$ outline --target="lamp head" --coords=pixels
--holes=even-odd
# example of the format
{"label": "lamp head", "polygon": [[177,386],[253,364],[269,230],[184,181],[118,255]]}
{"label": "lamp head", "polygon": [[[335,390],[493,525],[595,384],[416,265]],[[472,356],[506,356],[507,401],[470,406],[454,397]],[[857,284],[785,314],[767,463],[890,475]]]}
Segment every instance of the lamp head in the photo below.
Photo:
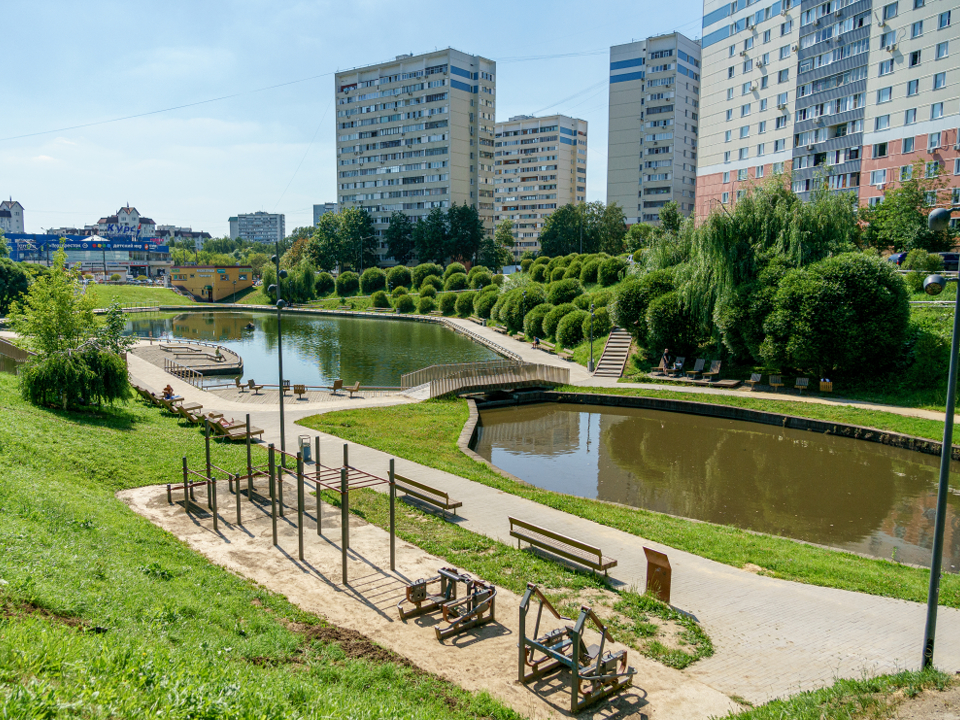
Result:
{"label": "lamp head", "polygon": [[926,293],[930,295],[939,295],[944,290],[947,280],[939,274],[933,274],[926,277],[923,283],[923,288]]}
{"label": "lamp head", "polygon": [[288,276],[288,272],[285,270],[281,270],[279,274],[280,279],[286,279]]}
{"label": "lamp head", "polygon": [[280,299],[276,301],[276,307],[281,310],[287,306],[286,300]]}
{"label": "lamp head", "polygon": [[267,291],[270,294],[275,294],[278,287],[274,284],[270,284],[272,285],[268,286]]}
{"label": "lamp head", "polygon": [[277,255],[273,255],[272,257],[271,255],[271,262],[275,264],[278,262],[278,257]]}
{"label": "lamp head", "polygon": [[928,216],[928,227],[931,231],[940,232],[944,231],[948,228],[951,217],[951,211],[946,208],[936,208]]}

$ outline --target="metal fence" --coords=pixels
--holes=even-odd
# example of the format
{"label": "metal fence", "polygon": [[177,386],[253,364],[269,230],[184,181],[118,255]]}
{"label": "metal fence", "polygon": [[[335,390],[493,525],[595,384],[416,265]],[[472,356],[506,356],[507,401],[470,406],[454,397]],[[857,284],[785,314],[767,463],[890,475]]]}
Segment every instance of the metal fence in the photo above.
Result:
{"label": "metal fence", "polygon": [[164,358],[164,371],[199,388],[203,389],[204,377],[202,374],[191,368],[176,362],[168,358]]}

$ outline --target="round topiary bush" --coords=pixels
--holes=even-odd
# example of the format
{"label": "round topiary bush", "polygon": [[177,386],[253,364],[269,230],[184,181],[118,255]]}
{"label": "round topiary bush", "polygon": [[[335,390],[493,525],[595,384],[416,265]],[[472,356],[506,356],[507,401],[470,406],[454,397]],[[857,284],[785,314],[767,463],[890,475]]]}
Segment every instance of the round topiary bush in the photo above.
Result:
{"label": "round topiary bush", "polygon": [[583,320],[589,321],[589,312],[579,310],[575,310],[563,316],[558,325],[556,331],[556,338],[558,343],[567,348],[573,347],[579,344],[583,339]]}
{"label": "round topiary bush", "polygon": [[551,282],[556,282],[562,280],[566,271],[565,267],[558,267],[550,271],[550,278]]}
{"label": "round topiary bush", "polygon": [[376,308],[390,308],[391,306],[389,298],[384,290],[380,290],[373,293],[371,297],[371,305]]}
{"label": "round topiary bush", "polygon": [[455,308],[457,296],[453,293],[444,293],[438,296],[440,310],[445,315],[451,315],[455,313]]}
{"label": "round topiary bush", "polygon": [[648,345],[653,348],[668,348],[675,354],[688,354],[696,350],[699,343],[700,335],[696,321],[691,312],[686,308],[678,291],[674,290],[653,299],[647,308],[646,314],[647,336]]}
{"label": "round topiary bush", "polygon": [[490,270],[485,266],[479,264],[472,266],[468,273],[467,273],[469,281],[476,274],[482,272],[490,273]]}
{"label": "round topiary bush", "polygon": [[590,301],[597,307],[605,307],[609,305],[613,298],[613,291],[607,290],[600,290],[590,294]]}
{"label": "round topiary bush", "polygon": [[572,300],[573,304],[579,309],[588,310],[591,302],[590,295],[583,294],[578,296]]}
{"label": "round topiary bush", "polygon": [[541,255],[534,260],[533,265],[548,265],[551,259],[551,258]]}
{"label": "round topiary bush", "polygon": [[552,258],[548,263],[547,268],[548,272],[552,274],[556,269],[561,268],[565,269],[569,262],[566,257],[562,256]]}
{"label": "round topiary bush", "polygon": [[632,276],[622,283],[616,291],[616,304],[614,321],[621,327],[631,333],[642,347],[654,347],[656,352],[660,352],[660,347],[669,347],[674,350],[673,346],[652,346],[647,343],[646,335],[647,325],[646,320],[648,307],[654,299],[674,290],[675,285],[672,273],[667,270],[658,270],[641,276]]}
{"label": "round topiary bush", "polygon": [[448,264],[443,274],[443,279],[446,280],[453,274],[466,274],[466,268],[462,263],[456,262]]}
{"label": "round topiary bush", "polygon": [[505,275],[501,274],[494,275],[492,280],[494,285],[501,287],[505,281]]}
{"label": "round topiary bush", "polygon": [[[593,320],[593,338],[600,337],[609,333],[612,327],[609,311],[604,307],[595,308]],[[582,334],[585,339],[589,339],[591,322],[589,310],[587,316],[583,322],[582,327]]]}
{"label": "round topiary bush", "polygon": [[369,295],[377,291],[385,289],[386,285],[386,274],[378,268],[369,268],[365,270],[360,278],[360,285],[363,293]]}
{"label": "round topiary bush", "polygon": [[597,281],[604,287],[615,284],[620,278],[620,273],[625,269],[626,265],[624,261],[617,257],[613,257],[606,260],[601,264],[597,274]]}
{"label": "round topiary bush", "polygon": [[438,277],[443,276],[444,269],[440,265],[433,263],[423,263],[413,268],[411,273],[412,287],[418,288],[422,286],[424,279],[431,275]]}
{"label": "round topiary bush", "polygon": [[412,275],[409,268],[403,265],[398,265],[387,271],[387,277],[388,287],[395,289],[399,287],[410,287],[412,282]]}
{"label": "round topiary bush", "polygon": [[485,319],[489,319],[493,308],[499,298],[499,293],[489,292],[480,292],[474,299],[474,314]]}
{"label": "round topiary bush", "polygon": [[545,282],[547,277],[547,272],[545,264],[536,264],[531,268],[530,277],[534,282]]}
{"label": "round topiary bush", "polygon": [[428,297],[435,298],[437,294],[437,291],[435,287],[429,284],[425,284],[421,289],[419,293],[421,297]]}
{"label": "round topiary bush", "polygon": [[447,277],[444,283],[444,290],[448,291],[463,290],[468,287],[468,281],[465,273],[454,273]]}
{"label": "round topiary bush", "polygon": [[597,282],[597,277],[600,265],[600,261],[596,259],[592,259],[583,263],[580,278],[581,283],[585,284]]}
{"label": "round topiary bush", "polygon": [[437,305],[434,297],[426,296],[421,296],[417,309],[419,314],[425,315],[436,310]]}
{"label": "round topiary bush", "polygon": [[572,301],[583,292],[579,280],[570,278],[571,279],[562,279],[553,283],[549,287],[547,297],[548,301],[554,305],[558,305]]}
{"label": "round topiary bush", "polygon": [[342,297],[355,294],[359,288],[359,277],[355,272],[347,271],[339,274],[335,282],[336,293]]}
{"label": "round topiary bush", "polygon": [[116,282],[121,280],[121,278],[120,274],[116,273],[115,273],[110,276],[110,281]]}
{"label": "round topiary bush", "polygon": [[391,293],[391,296],[395,298],[408,293],[407,289],[403,286],[396,286]]}
{"label": "round topiary bush", "polygon": [[315,278],[315,291],[318,297],[324,297],[330,294],[335,289],[335,282],[333,277],[330,273],[324,272],[319,272]]}
{"label": "round topiary bush", "polygon": [[489,286],[493,283],[493,277],[489,272],[485,271],[474,273],[468,275],[469,287],[473,289],[478,289]]}
{"label": "round topiary bush", "polygon": [[471,315],[473,311],[473,306],[477,293],[472,291],[471,291],[458,294],[455,305],[456,314],[462,317],[467,317]]}
{"label": "round topiary bush", "polygon": [[443,282],[438,275],[429,275],[424,278],[421,284],[417,285],[422,291],[425,286],[430,286],[438,290],[443,289]]}
{"label": "round topiary bush", "polygon": [[500,320],[505,323],[512,332],[522,330],[524,318],[530,310],[546,301],[545,293],[541,285],[527,285],[523,288],[517,288],[504,294],[504,303],[500,309],[499,314]]}
{"label": "round topiary bush", "polygon": [[575,279],[579,280],[580,274],[582,270],[582,262],[576,261],[568,265],[563,276],[564,279]]}
{"label": "round topiary bush", "polygon": [[530,266],[534,263],[533,259],[529,258],[524,258],[520,263],[520,268],[522,273],[528,273]]}
{"label": "round topiary bush", "polygon": [[549,303],[544,303],[537,306],[528,312],[524,319],[524,332],[529,337],[543,338],[547,336],[543,327],[543,321],[549,312],[553,310],[554,306]]}
{"label": "round topiary bush", "polygon": [[396,301],[396,308],[398,313],[412,313],[416,307],[416,303],[411,295],[401,295]]}
{"label": "round topiary bush", "polygon": [[542,328],[545,335],[549,337],[554,337],[559,323],[565,315],[578,310],[573,303],[564,303],[553,308],[545,317],[542,323]]}

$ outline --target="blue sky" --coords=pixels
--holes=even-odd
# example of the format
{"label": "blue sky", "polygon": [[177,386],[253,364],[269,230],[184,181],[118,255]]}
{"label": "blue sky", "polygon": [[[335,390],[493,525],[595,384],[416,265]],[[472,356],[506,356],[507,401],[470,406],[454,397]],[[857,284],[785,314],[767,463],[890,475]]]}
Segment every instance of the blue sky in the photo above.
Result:
{"label": "blue sky", "polygon": [[[292,2],[114,2],[99,0],[6,0],[3,4],[4,39],[0,52],[5,70],[0,113],[0,196],[17,198],[24,206],[28,233],[59,226],[90,224],[128,202],[159,223],[190,226],[218,235],[227,234],[229,215],[260,210],[285,213],[287,230],[310,223],[312,203],[336,200],[333,71],[447,46],[486,56],[498,62],[498,120],[517,114],[565,113],[589,121],[588,198],[605,200],[608,46],[676,30],[699,38],[702,3],[695,0],[669,2],[519,2],[515,4],[423,1],[413,4],[375,0]],[[184,105],[191,106],[113,123],[59,130]],[[506,20],[497,14],[498,7],[509,7]]]}

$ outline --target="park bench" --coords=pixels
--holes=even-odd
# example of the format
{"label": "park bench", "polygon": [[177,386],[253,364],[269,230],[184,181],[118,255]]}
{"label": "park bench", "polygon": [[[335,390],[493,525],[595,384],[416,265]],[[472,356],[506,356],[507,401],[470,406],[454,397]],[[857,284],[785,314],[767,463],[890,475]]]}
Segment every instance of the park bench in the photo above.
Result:
{"label": "park bench", "polygon": [[469,320],[481,326],[484,326],[485,322],[483,319],[472,315],[468,317]]}
{"label": "park bench", "polygon": [[348,305],[339,305],[337,310],[346,311],[352,310],[352,306]]}
{"label": "park bench", "polygon": [[685,357],[677,357],[672,366],[665,368],[664,372],[670,376],[679,376],[682,374],[685,361]]}
{"label": "park bench", "polygon": [[603,556],[600,549],[569,537],[509,516],[510,528],[510,536],[518,538],[518,549],[522,541],[577,563],[605,573],[612,567],[617,566],[617,560]]}
{"label": "park bench", "polygon": [[332,387],[328,387],[332,390],[331,394],[337,394],[337,391],[343,389],[343,383],[342,379],[336,379]]}
{"label": "park bench", "polygon": [[750,375],[750,379],[745,382],[751,387],[751,390],[754,390],[756,385],[761,382],[762,376],[760,373],[754,373]]}
{"label": "park bench", "polygon": [[348,393],[349,393],[351,398],[352,398],[354,394],[360,391],[360,383],[358,380],[353,386],[349,388],[345,388]]}
{"label": "park bench", "polygon": [[556,351],[557,356],[564,360],[571,361],[573,360],[573,355],[570,351],[566,350]]}
{"label": "park bench", "polygon": [[238,392],[242,393],[246,392],[246,385],[242,384],[239,377],[234,378],[236,388],[238,389]]}
{"label": "park bench", "polygon": [[795,381],[795,390],[796,388],[801,395],[804,390],[809,390],[809,378],[803,377],[798,377]]}
{"label": "park bench", "polygon": [[693,379],[698,375],[702,374],[705,364],[705,359],[700,358],[696,360],[693,370],[689,370],[685,371],[686,375]]}
{"label": "park bench", "polygon": [[462,506],[462,502],[451,500],[448,493],[439,490],[396,474],[394,478],[397,489],[410,496],[446,511],[452,511],[456,515],[456,509]]}
{"label": "park bench", "polygon": [[778,388],[783,387],[782,379],[780,375],[770,375],[769,378],[768,383],[774,390],[776,392]]}
{"label": "park bench", "polygon": [[260,390],[265,386],[262,384],[259,385],[255,383],[254,379],[248,379],[248,388],[254,390],[254,394],[260,394]]}
{"label": "park bench", "polygon": [[307,392],[305,384],[294,384],[294,393],[298,396],[298,400],[303,400],[303,395]]}
{"label": "park bench", "polygon": [[717,360],[713,360],[711,364],[710,370],[702,373],[703,378],[708,378],[712,380],[719,380],[719,376],[721,367],[721,361]]}
{"label": "park bench", "polygon": [[372,308],[374,307],[370,308],[372,312],[381,313],[391,313],[395,312],[393,308]]}
{"label": "park bench", "polygon": [[498,333],[506,335],[508,333],[507,332],[506,328],[498,326],[493,326],[493,330]]}
{"label": "park bench", "polygon": [[546,352],[555,353],[556,351],[555,344],[545,340],[540,340],[538,348]]}

